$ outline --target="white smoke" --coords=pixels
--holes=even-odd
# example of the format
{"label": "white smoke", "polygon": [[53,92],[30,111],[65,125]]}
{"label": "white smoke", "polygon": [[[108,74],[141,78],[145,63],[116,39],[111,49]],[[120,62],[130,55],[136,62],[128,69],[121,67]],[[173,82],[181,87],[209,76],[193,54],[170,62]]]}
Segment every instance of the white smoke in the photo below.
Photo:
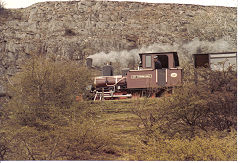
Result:
{"label": "white smoke", "polygon": [[227,38],[220,39],[213,42],[207,41],[201,41],[197,38],[195,38],[195,39],[187,43],[180,42],[172,45],[166,44],[154,44],[147,47],[143,47],[139,49],[134,49],[129,51],[125,50],[121,51],[112,51],[109,53],[100,52],[90,56],[88,57],[93,59],[93,66],[103,66],[106,62],[119,63],[121,68],[128,67],[129,63],[133,62],[137,63],[140,61],[139,54],[140,53],[148,53],[169,52],[177,52],[179,57],[180,63],[191,62],[191,60],[192,54],[201,53],[229,52],[236,51],[236,45],[230,40],[225,39]]}

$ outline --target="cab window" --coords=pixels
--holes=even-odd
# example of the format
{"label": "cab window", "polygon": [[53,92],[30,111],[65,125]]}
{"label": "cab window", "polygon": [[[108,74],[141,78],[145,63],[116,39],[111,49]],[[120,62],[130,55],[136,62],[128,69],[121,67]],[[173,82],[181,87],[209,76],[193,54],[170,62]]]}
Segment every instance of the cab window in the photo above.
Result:
{"label": "cab window", "polygon": [[168,57],[167,55],[160,55],[159,54],[158,59],[161,63],[162,64],[162,68],[169,68],[169,64]]}
{"label": "cab window", "polygon": [[146,56],[145,60],[146,59],[145,61],[146,63],[146,68],[151,68],[152,66],[152,61],[151,56]]}

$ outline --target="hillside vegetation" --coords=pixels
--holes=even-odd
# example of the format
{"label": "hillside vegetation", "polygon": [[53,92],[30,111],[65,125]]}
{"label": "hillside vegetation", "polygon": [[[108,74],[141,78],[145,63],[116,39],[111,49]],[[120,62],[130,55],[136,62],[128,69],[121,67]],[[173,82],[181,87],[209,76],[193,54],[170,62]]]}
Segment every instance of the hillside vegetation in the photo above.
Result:
{"label": "hillside vegetation", "polygon": [[237,151],[236,124],[237,120],[236,73],[231,67],[223,72],[213,72],[206,69],[195,71],[190,67],[185,69],[185,77],[183,86],[174,89],[173,94],[153,99],[145,98],[115,101],[92,101],[84,100],[76,101],[74,97],[80,94],[87,95],[86,86],[91,83],[91,76],[92,72],[69,61],[60,61],[53,59],[45,59],[33,56],[22,68],[21,72],[9,79],[9,98],[0,113],[1,122],[0,137],[0,160],[225,160],[232,161],[237,159]]}

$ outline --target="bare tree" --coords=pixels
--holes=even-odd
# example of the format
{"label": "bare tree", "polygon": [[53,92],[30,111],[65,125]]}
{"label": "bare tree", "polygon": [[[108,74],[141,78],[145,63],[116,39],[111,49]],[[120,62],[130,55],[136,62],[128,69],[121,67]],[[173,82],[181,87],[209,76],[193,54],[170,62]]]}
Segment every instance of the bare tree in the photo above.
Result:
{"label": "bare tree", "polygon": [[0,1],[0,12],[4,10],[5,2],[1,0]]}

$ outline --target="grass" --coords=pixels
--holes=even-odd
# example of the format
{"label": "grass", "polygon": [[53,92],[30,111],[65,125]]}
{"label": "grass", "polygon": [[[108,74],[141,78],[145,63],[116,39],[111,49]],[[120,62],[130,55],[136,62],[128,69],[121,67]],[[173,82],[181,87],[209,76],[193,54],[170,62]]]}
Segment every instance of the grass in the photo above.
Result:
{"label": "grass", "polygon": [[140,123],[140,121],[138,117],[134,114],[132,112],[127,106],[133,102],[130,100],[120,100],[118,101],[102,101],[100,102],[98,101],[91,104],[91,107],[95,109],[99,109],[100,113],[95,120],[96,120],[96,123],[100,125],[103,129],[105,134],[111,135],[113,140],[115,140],[117,148],[119,153],[116,154],[111,157],[108,156],[104,158],[101,158],[101,160],[125,160],[124,156],[126,153],[130,154],[134,154],[135,150],[134,150],[138,141],[137,138],[141,133],[138,127]]}

